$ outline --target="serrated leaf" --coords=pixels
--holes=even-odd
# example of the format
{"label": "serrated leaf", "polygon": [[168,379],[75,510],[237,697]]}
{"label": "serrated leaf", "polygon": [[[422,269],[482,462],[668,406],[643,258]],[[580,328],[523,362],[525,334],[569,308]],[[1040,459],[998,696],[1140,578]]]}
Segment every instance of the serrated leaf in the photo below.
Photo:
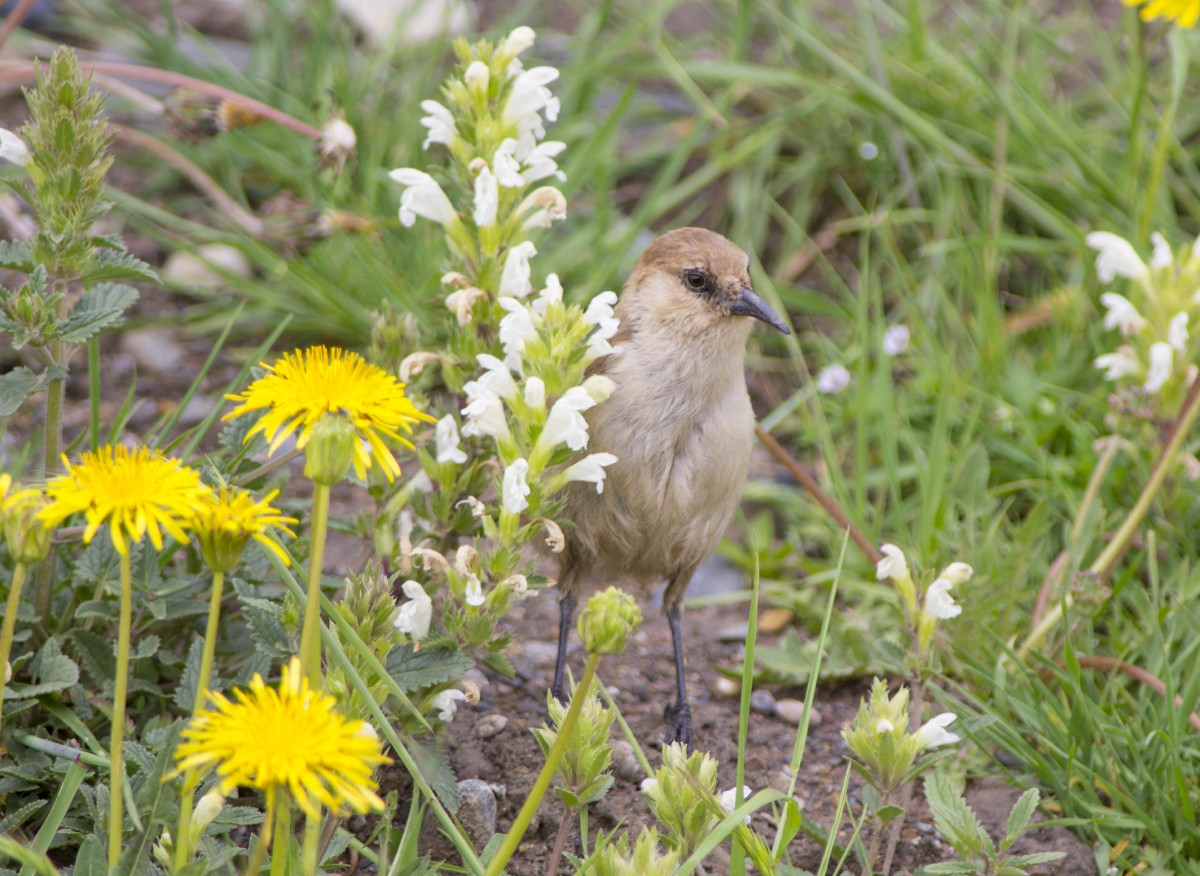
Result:
{"label": "serrated leaf", "polygon": [[174,690],[173,699],[177,707],[185,713],[190,712],[195,702],[195,698],[199,685],[199,672],[203,651],[203,640],[199,638],[194,638],[191,643],[180,679]]}
{"label": "serrated leaf", "polygon": [[34,800],[6,814],[4,818],[0,820],[0,834],[10,834],[16,832],[37,812],[49,805],[47,800]]}
{"label": "serrated leaf", "polygon": [[82,843],[78,851],[72,876],[107,876],[108,867],[104,847],[98,838],[94,836],[88,836]]}
{"label": "serrated leaf", "polygon": [[28,397],[40,391],[48,381],[46,372],[36,374],[27,367],[19,366],[0,376],[0,417],[5,417],[13,414]]}
{"label": "serrated leaf", "polygon": [[32,272],[34,268],[32,261],[30,245],[28,241],[0,240],[0,267],[28,274]]}
{"label": "serrated leaf", "polygon": [[459,677],[474,667],[474,660],[456,650],[425,648],[415,652],[410,643],[392,650],[386,661],[386,670],[403,692],[407,693],[444,684]]}
{"label": "serrated leaf", "polygon": [[79,680],[79,666],[69,657],[62,654],[59,641],[55,638],[49,638],[30,663],[30,673],[35,680],[34,684],[18,687],[14,685],[14,692],[23,697],[34,697],[63,690],[74,686]]}
{"label": "serrated leaf", "polygon": [[93,260],[81,277],[85,285],[101,281],[122,280],[141,280],[156,283],[160,282],[159,276],[148,264],[127,252],[101,248],[93,253]]}
{"label": "serrated leaf", "polygon": [[1040,796],[1037,788],[1031,788],[1022,794],[1011,810],[1007,820],[1004,840],[1000,844],[1000,850],[1005,850],[1014,842],[1025,829],[1039,802]]}
{"label": "serrated leaf", "polygon": [[81,343],[104,329],[119,325],[123,320],[125,311],[138,300],[138,292],[133,287],[118,283],[100,283],[84,292],[67,318],[58,328],[57,334],[60,339],[69,343]]}
{"label": "serrated leaf", "polygon": [[1016,867],[1022,869],[1058,860],[1066,856],[1066,853],[1061,851],[1051,851],[1026,854],[1005,859],[1003,863],[1006,866]]}
{"label": "serrated leaf", "polygon": [[904,809],[898,805],[893,804],[879,808],[874,813],[875,817],[879,819],[882,825],[886,825],[896,818],[904,813]]}
{"label": "serrated leaf", "polygon": [[76,645],[75,652],[88,675],[99,685],[108,685],[115,675],[115,659],[112,642],[89,630],[77,628],[70,633],[71,641]]}
{"label": "serrated leaf", "polygon": [[457,781],[449,762],[444,753],[432,744],[423,742],[410,737],[405,737],[404,741],[420,772],[445,808],[453,813],[457,812],[461,799]]}
{"label": "serrated leaf", "polygon": [[971,863],[960,861],[954,862],[944,862],[928,865],[922,868],[922,872],[928,874],[946,874],[946,876],[965,876],[965,874],[976,874],[980,872],[979,867]]}
{"label": "serrated leaf", "polygon": [[134,660],[145,659],[154,655],[157,651],[160,645],[160,638],[156,635],[150,634],[139,638],[135,646],[130,654],[130,658]]}
{"label": "serrated leaf", "polygon": [[926,777],[924,785],[926,798],[938,829],[952,846],[963,855],[969,852],[980,853],[993,845],[976,816],[967,805],[961,794],[961,786],[946,774],[934,772]]}

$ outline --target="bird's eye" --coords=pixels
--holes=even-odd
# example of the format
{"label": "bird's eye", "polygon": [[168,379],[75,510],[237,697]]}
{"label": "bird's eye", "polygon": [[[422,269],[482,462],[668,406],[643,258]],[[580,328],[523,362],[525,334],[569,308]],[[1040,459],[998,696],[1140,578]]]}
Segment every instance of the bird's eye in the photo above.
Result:
{"label": "bird's eye", "polygon": [[703,290],[707,285],[707,276],[701,271],[692,270],[686,272],[684,276],[685,281],[689,288],[693,290]]}

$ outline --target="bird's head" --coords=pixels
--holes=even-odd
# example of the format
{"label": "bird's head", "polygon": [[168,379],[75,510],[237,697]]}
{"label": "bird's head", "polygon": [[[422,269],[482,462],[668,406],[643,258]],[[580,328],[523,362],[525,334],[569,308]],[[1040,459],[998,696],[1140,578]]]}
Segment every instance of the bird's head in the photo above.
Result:
{"label": "bird's head", "polygon": [[687,227],[668,232],[657,238],[643,254],[631,274],[622,298],[632,298],[643,315],[658,324],[691,334],[698,334],[726,327],[748,333],[750,324],[740,317],[753,317],[789,335],[790,329],[772,307],[753,291],[749,275],[749,259],[745,252],[723,236],[701,228]]}

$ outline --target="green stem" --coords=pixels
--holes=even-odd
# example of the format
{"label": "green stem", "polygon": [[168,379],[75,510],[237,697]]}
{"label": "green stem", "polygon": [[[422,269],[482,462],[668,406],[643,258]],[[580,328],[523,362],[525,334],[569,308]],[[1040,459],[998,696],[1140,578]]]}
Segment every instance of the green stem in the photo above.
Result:
{"label": "green stem", "polygon": [[185,776],[181,796],[180,810],[174,842],[174,853],[173,860],[175,873],[181,873],[191,857],[191,821],[194,804],[194,795],[198,777],[190,770]]}
{"label": "green stem", "polygon": [[571,699],[570,705],[543,767],[516,819],[486,871],[484,876],[498,876],[515,852],[543,798],[548,790],[588,694],[599,660],[599,654],[590,654],[582,676]]}
{"label": "green stem", "polygon": [[93,336],[87,340],[87,355],[89,386],[91,450],[95,452],[99,449],[101,441],[100,436],[100,426],[101,422],[100,413],[101,391],[100,383],[101,373],[99,342],[98,336]]}
{"label": "green stem", "polygon": [[[1174,428],[1143,490],[1121,526],[1097,559],[1089,567],[1087,572],[1099,578],[1107,576],[1120,558],[1148,513],[1168,473],[1173,466],[1184,441],[1200,410],[1200,380],[1195,380],[1191,385]],[[1046,613],[1016,652],[1023,661],[1062,619],[1064,611],[1073,604],[1072,594],[1066,593],[1058,604]]]}
{"label": "green stem", "polygon": [[272,838],[273,813],[268,811],[264,817],[258,837],[258,841],[247,864],[244,876],[258,876],[261,870],[266,851],[270,845]]}
{"label": "green stem", "polygon": [[132,613],[132,579],[129,553],[120,552],[121,589],[117,656],[110,751],[110,813],[108,859],[109,869],[115,868],[120,861],[123,829],[123,790],[124,772],[123,749]]}
{"label": "green stem", "polygon": [[26,575],[27,566],[23,563],[15,563],[0,634],[0,730],[3,725],[3,699],[6,683],[7,668],[11,650],[21,593]]}
{"label": "green stem", "polygon": [[210,602],[196,694],[192,712],[192,719],[198,715],[207,698],[215,650],[223,586],[224,572],[214,572],[210,598]]}
{"label": "green stem", "polygon": [[[43,473],[48,478],[58,471],[62,437],[62,413],[64,394],[64,379],[50,380],[47,392],[45,434],[45,450]],[[57,550],[53,542],[48,554],[38,567],[34,592],[34,608],[37,621],[48,628],[51,617]],[[51,344],[52,355],[56,363],[60,361],[62,344]]]}
{"label": "green stem", "polygon": [[299,655],[302,668],[308,678],[311,687],[317,690],[320,686],[320,642],[319,635],[320,613],[320,584],[327,527],[330,492],[330,485],[315,483],[312,504],[312,515],[310,537],[309,577]]}
{"label": "green stem", "polygon": [[292,829],[291,802],[287,794],[283,793],[282,798],[277,807],[276,814],[274,845],[271,862],[271,876],[285,876],[287,869],[287,860],[289,856],[289,841]]}
{"label": "green stem", "polygon": [[302,853],[302,862],[301,873],[305,876],[316,876],[318,862],[318,850],[322,824],[322,819],[318,817],[306,816]]}

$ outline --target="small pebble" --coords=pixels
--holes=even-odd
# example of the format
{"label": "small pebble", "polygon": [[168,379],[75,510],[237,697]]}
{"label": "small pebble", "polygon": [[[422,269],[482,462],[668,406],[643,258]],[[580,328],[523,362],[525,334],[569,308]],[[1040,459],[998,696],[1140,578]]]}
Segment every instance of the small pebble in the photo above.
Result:
{"label": "small pebble", "polygon": [[612,743],[612,764],[614,775],[620,780],[634,784],[639,784],[645,778],[645,774],[631,744],[625,740],[618,740]]}
{"label": "small pebble", "polygon": [[178,341],[174,330],[167,327],[148,327],[139,329],[128,330],[122,333],[121,340],[123,350],[132,356],[142,370],[156,373],[173,372],[180,368],[184,359],[185,352]]}
{"label": "small pebble", "polygon": [[525,643],[524,650],[525,657],[536,664],[553,664],[557,657],[557,644],[553,642],[545,642],[532,640]]}
{"label": "small pebble", "polygon": [[744,642],[747,637],[748,624],[743,621],[721,627],[716,633],[716,639],[721,642]]}
{"label": "small pebble", "polygon": [[715,681],[713,686],[716,693],[721,696],[731,697],[737,695],[740,691],[741,687],[738,681],[724,676],[719,676]]}
{"label": "small pebble", "polygon": [[[804,713],[804,702],[794,699],[780,699],[775,704],[775,715],[787,723],[799,725]],[[821,718],[818,712],[814,709],[810,714],[809,727],[820,725]]]}
{"label": "small pebble", "polygon": [[781,703],[777,703],[773,695],[770,691],[763,689],[752,691],[750,697],[750,709],[755,712],[768,716],[772,716],[776,714]]}
{"label": "small pebble", "polygon": [[163,279],[171,284],[206,289],[219,289],[227,286],[226,273],[242,277],[249,277],[253,269],[247,257],[240,250],[225,244],[208,244],[197,248],[195,252],[177,251],[169,256],[162,270]]}
{"label": "small pebble", "polygon": [[767,634],[772,634],[780,632],[790,624],[793,616],[789,610],[781,608],[769,608],[761,612],[758,622],[758,631]]}
{"label": "small pebble", "polygon": [[459,782],[460,804],[457,814],[458,819],[472,844],[478,850],[483,849],[495,832],[497,815],[497,803],[495,794],[488,783],[478,779],[467,779]]}
{"label": "small pebble", "polygon": [[485,739],[493,737],[499,734],[507,727],[509,720],[505,715],[495,713],[484,716],[475,723],[474,732],[478,738]]}

